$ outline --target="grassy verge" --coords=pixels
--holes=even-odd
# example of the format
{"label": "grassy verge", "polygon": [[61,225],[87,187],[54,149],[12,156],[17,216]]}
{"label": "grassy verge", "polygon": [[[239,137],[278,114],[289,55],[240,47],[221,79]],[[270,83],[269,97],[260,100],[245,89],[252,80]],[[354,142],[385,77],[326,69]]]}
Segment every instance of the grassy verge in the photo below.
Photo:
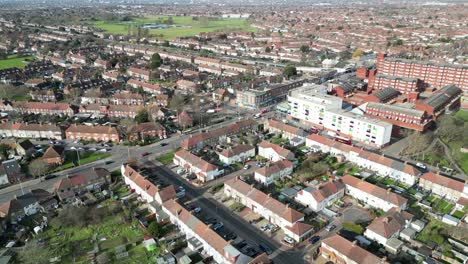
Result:
{"label": "grassy verge", "polygon": [[[99,160],[104,159],[111,156],[111,154],[109,153],[93,152],[86,152],[84,153],[80,153],[79,165],[83,165],[89,163]],[[54,169],[55,172],[71,168],[78,165],[78,157],[76,153],[76,151],[66,151],[65,163],[58,167]]]}
{"label": "grassy verge", "polygon": [[172,163],[175,153],[174,152],[171,152],[167,153],[163,155],[156,158],[156,160],[160,162],[165,165],[167,165],[171,163]]}

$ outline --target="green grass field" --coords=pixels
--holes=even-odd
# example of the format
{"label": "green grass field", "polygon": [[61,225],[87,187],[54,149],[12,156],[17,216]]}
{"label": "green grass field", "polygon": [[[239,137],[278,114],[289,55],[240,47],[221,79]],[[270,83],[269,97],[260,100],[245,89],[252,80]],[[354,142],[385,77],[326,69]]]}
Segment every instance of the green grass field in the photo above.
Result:
{"label": "green grass field", "polygon": [[[244,19],[236,19],[232,18],[228,19],[206,20],[208,19],[193,20],[193,16],[188,16],[184,17],[180,16],[173,16],[173,25],[184,26],[179,28],[155,29],[149,29],[151,35],[158,35],[162,34],[164,39],[172,39],[178,37],[182,37],[193,36],[202,32],[210,32],[219,31],[228,32],[237,30],[248,31],[256,31],[256,29],[249,26],[248,22]],[[128,22],[118,21],[99,21],[93,22],[93,26],[94,26],[112,34],[127,34],[130,25],[137,26],[145,24],[164,24],[164,20],[168,19],[168,16],[153,16],[155,17],[138,18]]]}
{"label": "green grass field", "polygon": [[14,55],[10,56],[7,57],[9,58],[2,60],[0,60],[0,69],[4,69],[16,67],[19,68],[24,68],[28,63],[24,60],[29,60],[33,59],[33,56],[27,56],[23,57]]}

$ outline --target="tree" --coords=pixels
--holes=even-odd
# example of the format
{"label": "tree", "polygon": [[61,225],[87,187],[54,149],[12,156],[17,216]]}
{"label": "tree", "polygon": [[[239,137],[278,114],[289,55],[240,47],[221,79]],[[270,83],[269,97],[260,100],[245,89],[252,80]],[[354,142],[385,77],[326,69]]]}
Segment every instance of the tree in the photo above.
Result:
{"label": "tree", "polygon": [[46,162],[41,159],[36,159],[29,164],[28,168],[31,175],[37,178],[38,177],[45,175],[48,171],[49,170],[49,166]]}
{"label": "tree", "polygon": [[10,145],[4,144],[0,144],[0,156],[2,160],[6,160],[8,158],[9,154],[9,152],[11,149]]}
{"label": "tree", "polygon": [[358,48],[358,49],[355,50],[352,55],[352,58],[359,58],[363,55],[363,51],[362,50]]}
{"label": "tree", "polygon": [[109,263],[110,260],[108,254],[105,252],[101,253],[101,254],[97,256],[96,260],[98,264],[105,264]]}
{"label": "tree", "polygon": [[161,66],[162,62],[162,60],[159,54],[158,53],[154,53],[151,58],[150,64],[150,68],[153,69],[155,69]]}
{"label": "tree", "polygon": [[153,237],[158,238],[161,234],[162,229],[159,224],[155,221],[151,222],[153,223],[150,223],[147,229],[148,233],[152,235]]}
{"label": "tree", "polygon": [[308,53],[310,51],[310,47],[306,45],[302,45],[300,48],[300,51],[303,53]]}
{"label": "tree", "polygon": [[136,117],[135,115],[135,120],[138,124],[146,122],[150,121],[149,120],[149,114],[147,110],[143,108],[139,110],[138,111]]}
{"label": "tree", "polygon": [[267,46],[265,49],[266,54],[267,53],[270,53],[271,51],[271,47]]}
{"label": "tree", "polygon": [[286,66],[283,71],[283,75],[287,77],[288,78],[292,77],[293,76],[297,75],[297,70],[295,66],[290,64]]}
{"label": "tree", "polygon": [[463,139],[463,135],[466,127],[464,127],[465,125],[465,121],[457,117],[446,115],[445,114],[438,122],[438,128],[436,132],[438,136],[440,136],[443,140],[447,142],[456,141],[462,139]]}
{"label": "tree", "polygon": [[169,104],[169,107],[174,110],[176,110],[178,111],[182,109],[186,102],[186,98],[184,96],[180,95],[177,95],[173,96]]}

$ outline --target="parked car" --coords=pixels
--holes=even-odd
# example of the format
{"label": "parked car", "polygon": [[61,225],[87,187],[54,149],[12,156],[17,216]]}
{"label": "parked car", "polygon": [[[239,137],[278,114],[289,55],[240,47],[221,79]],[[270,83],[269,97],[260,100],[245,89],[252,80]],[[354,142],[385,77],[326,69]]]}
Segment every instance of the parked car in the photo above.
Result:
{"label": "parked car", "polygon": [[271,255],[273,252],[273,250],[268,246],[264,243],[260,243],[259,246],[260,249],[268,255]]}
{"label": "parked car", "polygon": [[327,226],[326,226],[325,230],[329,232],[336,228],[336,226],[332,224]]}
{"label": "parked car", "polygon": [[150,152],[145,152],[140,155],[143,157],[150,155]]}
{"label": "parked car", "polygon": [[50,175],[46,175],[44,178],[44,180],[47,180],[52,179],[57,177],[57,175],[53,174],[48,174]]}
{"label": "parked car", "polygon": [[311,237],[308,241],[310,242],[308,243],[314,244],[318,242],[320,240],[320,236],[315,236]]}
{"label": "parked car", "polygon": [[217,222],[214,226],[213,224],[213,229],[214,231],[218,230],[224,226],[225,225],[221,222],[218,223]]}
{"label": "parked car", "polygon": [[288,244],[294,245],[293,244],[295,243],[294,239],[293,239],[290,237],[289,236],[285,236],[283,240]]}
{"label": "parked car", "polygon": [[168,143],[160,143],[160,146],[163,147],[168,145]]}
{"label": "parked car", "polygon": [[249,163],[248,165],[247,163],[244,167],[245,170],[249,169],[250,167]]}
{"label": "parked car", "polygon": [[424,170],[427,170],[427,166],[424,164],[420,162],[416,163],[416,166]]}
{"label": "parked car", "polygon": [[195,207],[197,208],[194,208],[194,213],[199,213],[203,210],[199,207]]}

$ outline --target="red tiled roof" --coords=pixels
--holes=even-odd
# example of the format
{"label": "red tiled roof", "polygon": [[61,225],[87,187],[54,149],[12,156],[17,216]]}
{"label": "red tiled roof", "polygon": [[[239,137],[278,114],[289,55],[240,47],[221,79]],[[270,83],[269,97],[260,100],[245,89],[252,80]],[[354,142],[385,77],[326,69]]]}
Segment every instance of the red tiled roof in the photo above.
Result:
{"label": "red tiled roof", "polygon": [[383,200],[391,203],[399,207],[407,202],[407,199],[401,196],[390,191],[384,189],[372,184],[365,181],[349,175],[347,175],[341,178],[344,184],[349,185],[362,191],[372,195],[379,198]]}
{"label": "red tiled roof", "polygon": [[258,146],[262,148],[270,148],[274,150],[277,154],[285,158],[292,156],[294,156],[294,154],[290,151],[281,147],[281,146],[271,143],[267,141],[262,141]]}
{"label": "red tiled roof", "polygon": [[176,158],[180,158],[191,164],[193,166],[198,168],[204,172],[208,172],[213,171],[217,169],[217,166],[214,165],[191,153],[185,150],[181,150],[177,152],[176,151],[175,156]]}
{"label": "red tiled roof", "polygon": [[413,215],[405,211],[401,212],[395,208],[390,209],[385,215],[377,218],[372,221],[372,223],[366,228],[386,238],[389,238],[396,233],[404,229],[407,221],[413,218]]}
{"label": "red tiled roof", "polygon": [[287,160],[281,160],[274,162],[275,163],[268,164],[265,166],[256,170],[255,173],[257,173],[266,177],[267,177],[279,172],[293,167],[293,163]]}
{"label": "red tiled roof", "polygon": [[322,240],[322,247],[324,244],[330,247],[344,255],[355,262],[361,264],[371,264],[388,263],[360,247],[356,245],[342,237],[338,235],[335,235],[328,238]]}
{"label": "red tiled roof", "polygon": [[273,198],[264,193],[259,190],[236,178],[225,181],[225,185],[230,187],[240,193],[271,211],[282,218],[291,223],[295,223],[304,217],[303,214],[295,210]]}
{"label": "red tiled roof", "polygon": [[301,236],[306,233],[310,231],[310,230],[314,228],[310,225],[301,222],[297,222],[291,227],[285,227],[289,230],[295,234],[299,236]]}
{"label": "red tiled roof", "polygon": [[436,184],[455,190],[459,192],[463,192],[465,183],[460,181],[456,180],[430,172],[426,172],[428,173],[423,174],[420,179],[423,179],[433,183]]}
{"label": "red tiled roof", "polygon": [[253,149],[255,149],[254,147],[250,145],[240,144],[233,148],[224,149],[224,150],[220,152],[220,156],[221,155],[225,157],[233,157],[238,155],[242,153],[244,153]]}

